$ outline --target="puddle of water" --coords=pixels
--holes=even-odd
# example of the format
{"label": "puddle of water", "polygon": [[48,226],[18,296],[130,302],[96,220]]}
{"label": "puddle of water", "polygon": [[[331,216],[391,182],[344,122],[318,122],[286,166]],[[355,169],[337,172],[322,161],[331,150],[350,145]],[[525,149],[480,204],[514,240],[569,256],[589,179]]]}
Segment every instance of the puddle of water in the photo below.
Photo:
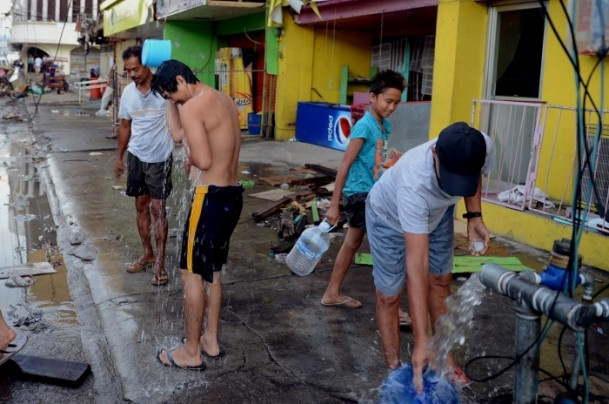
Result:
{"label": "puddle of water", "polygon": [[65,265],[56,244],[55,225],[53,221],[47,197],[41,184],[31,155],[23,142],[8,142],[0,145],[4,150],[0,150],[0,155],[14,157],[0,158],[0,232],[2,239],[0,246],[0,267],[11,267],[27,263],[42,262],[50,262],[57,272],[56,274],[34,276],[34,284],[26,288],[9,288],[4,285],[5,280],[0,280],[0,308],[6,310],[9,306],[26,303],[42,310],[62,323],[75,323],[76,319],[67,282]]}

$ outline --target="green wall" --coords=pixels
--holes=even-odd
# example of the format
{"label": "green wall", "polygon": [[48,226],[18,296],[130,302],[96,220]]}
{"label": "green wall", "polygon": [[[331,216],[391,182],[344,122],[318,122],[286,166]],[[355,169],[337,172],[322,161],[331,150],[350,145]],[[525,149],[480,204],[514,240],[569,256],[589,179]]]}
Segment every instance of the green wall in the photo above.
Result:
{"label": "green wall", "polygon": [[239,17],[237,17],[230,19],[218,21],[217,24],[216,34],[220,36],[238,34],[242,34],[245,32],[260,31],[265,29],[265,12],[263,11],[257,14]]}
{"label": "green wall", "polygon": [[193,71],[199,80],[213,87],[214,81],[215,56],[218,49],[218,44],[215,39],[213,23],[209,22],[193,21],[166,21],[164,28],[164,38],[172,41],[172,58],[180,61],[188,65]]}

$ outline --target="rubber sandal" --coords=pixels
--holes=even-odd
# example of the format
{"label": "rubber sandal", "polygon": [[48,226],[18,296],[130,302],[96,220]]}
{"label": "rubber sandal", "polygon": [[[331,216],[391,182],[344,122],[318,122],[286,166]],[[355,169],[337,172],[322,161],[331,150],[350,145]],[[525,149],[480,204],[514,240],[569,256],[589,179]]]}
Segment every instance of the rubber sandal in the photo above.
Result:
{"label": "rubber sandal", "polygon": [[135,273],[147,270],[149,268],[153,267],[155,263],[154,261],[150,262],[140,261],[141,260],[137,260],[133,262],[128,264],[127,267],[126,271],[129,273]]}

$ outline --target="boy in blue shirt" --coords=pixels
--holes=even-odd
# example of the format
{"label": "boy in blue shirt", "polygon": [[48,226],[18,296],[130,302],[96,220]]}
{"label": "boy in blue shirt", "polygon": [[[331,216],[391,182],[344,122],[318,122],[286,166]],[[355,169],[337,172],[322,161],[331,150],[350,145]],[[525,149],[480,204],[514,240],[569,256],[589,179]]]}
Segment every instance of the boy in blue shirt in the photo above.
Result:
{"label": "boy in blue shirt", "polygon": [[350,308],[358,308],[362,305],[358,300],[340,293],[340,289],[354,256],[361,244],[366,231],[365,222],[365,202],[368,193],[383,171],[395,162],[387,157],[387,142],[391,129],[391,124],[387,119],[397,108],[406,84],[403,76],[399,73],[389,70],[380,71],[373,79],[370,88],[370,104],[366,113],[354,126],[351,131],[349,143],[338,170],[330,207],[325,217],[331,225],[339,221],[341,208],[347,213],[349,227],[342,246],[336,258],[334,268],[327,288],[321,300],[321,304],[327,306],[342,306]]}

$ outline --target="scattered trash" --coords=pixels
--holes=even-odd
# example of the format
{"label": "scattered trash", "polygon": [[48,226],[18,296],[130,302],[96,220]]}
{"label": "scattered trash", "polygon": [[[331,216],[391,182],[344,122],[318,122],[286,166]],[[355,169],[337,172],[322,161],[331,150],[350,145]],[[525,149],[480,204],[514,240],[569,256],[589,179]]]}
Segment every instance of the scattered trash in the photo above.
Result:
{"label": "scattered trash", "polygon": [[120,185],[114,185],[111,187],[115,190],[121,190],[123,187]]}
{"label": "scattered trash", "polygon": [[52,110],[51,112],[55,114],[57,114],[61,111],[57,110]]}
{"label": "scattered trash", "polygon": [[275,261],[281,264],[285,264],[287,263],[286,259],[288,254],[286,253],[278,253],[280,254],[275,254]]}
{"label": "scattered trash", "polygon": [[287,190],[289,189],[289,185],[290,184],[285,183],[281,184],[280,188],[283,190]]}
{"label": "scattered trash", "polygon": [[325,198],[322,198],[318,199],[316,204],[318,209],[324,209],[326,210],[330,208],[331,201],[329,199]]}
{"label": "scattered trash", "polygon": [[42,321],[43,311],[38,309],[33,309],[29,307],[22,304],[18,304],[15,306],[11,305],[7,313],[7,317],[11,318],[12,322],[15,327],[19,327],[24,326],[29,327],[33,325]]}
{"label": "scattered trash", "polygon": [[256,183],[252,180],[240,180],[239,182],[242,187],[245,188],[245,189],[254,187]]}
{"label": "scattered trash", "polygon": [[37,219],[37,216],[33,214],[28,214],[24,215],[19,215],[15,216],[15,220],[19,222],[24,222],[31,221]]}
{"label": "scattered trash", "polygon": [[248,175],[250,174],[250,171],[245,170],[240,172],[243,174]]}
{"label": "scattered trash", "polygon": [[8,112],[10,113],[6,113],[3,117],[3,120],[18,121],[23,121],[23,120],[19,115],[12,112]]}
{"label": "scattered trash", "polygon": [[104,154],[101,152],[90,152],[89,155],[92,156],[100,156]]}
{"label": "scattered trash", "polygon": [[23,277],[15,275],[16,276],[12,276],[5,281],[5,286],[10,287],[26,287],[31,286],[34,282],[33,278],[29,276]]}
{"label": "scattered trash", "polygon": [[596,328],[596,332],[601,335],[604,335],[604,331],[602,327],[598,326]]}

